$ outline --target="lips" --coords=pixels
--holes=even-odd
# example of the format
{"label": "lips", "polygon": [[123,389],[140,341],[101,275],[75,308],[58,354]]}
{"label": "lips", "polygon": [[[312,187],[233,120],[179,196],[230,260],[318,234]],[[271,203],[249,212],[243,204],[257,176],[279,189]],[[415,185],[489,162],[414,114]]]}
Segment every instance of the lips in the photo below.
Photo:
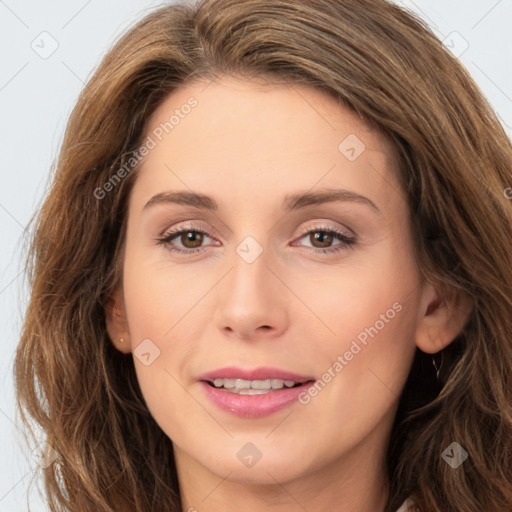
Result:
{"label": "lips", "polygon": [[298,396],[307,388],[309,384],[315,381],[315,377],[294,373],[276,368],[264,367],[253,369],[244,369],[233,367],[227,367],[203,374],[199,379],[201,385],[207,397],[218,407],[224,411],[241,417],[252,418],[264,416],[271,414],[298,401]]}

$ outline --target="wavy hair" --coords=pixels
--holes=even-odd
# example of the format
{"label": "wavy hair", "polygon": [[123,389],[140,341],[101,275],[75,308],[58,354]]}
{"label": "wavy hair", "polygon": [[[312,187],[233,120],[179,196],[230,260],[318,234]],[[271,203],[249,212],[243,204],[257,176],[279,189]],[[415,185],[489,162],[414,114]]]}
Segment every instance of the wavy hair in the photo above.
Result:
{"label": "wavy hair", "polygon": [[[261,77],[277,82],[307,85],[330,95],[390,138],[400,158],[399,179],[408,202],[418,266],[426,279],[444,291],[446,297],[471,296],[474,308],[461,334],[442,353],[442,370],[437,380],[430,357],[418,349],[400,400],[386,459],[390,493],[384,512],[394,512],[409,495],[421,512],[512,511],[512,205],[504,191],[512,185],[512,146],[494,112],[462,65],[447,51],[423,21],[411,13],[384,0],[204,0],[195,4],[163,5],[139,21],[114,44],[84,88],[69,119],[48,192],[39,211],[32,218],[26,269],[31,292],[14,366],[19,414],[31,435],[41,429],[56,458],[42,469],[48,502],[52,511],[143,512],[180,510],[180,495],[171,441],[158,426],[147,409],[139,387],[131,355],[116,351],[106,332],[106,310],[111,293],[120,284],[129,194],[137,175],[136,167],[99,200],[97,191],[123,167],[142,143],[148,118],[170,93],[192,81],[230,75],[244,78]],[[454,471],[440,455],[455,440],[470,454],[468,460]]]}

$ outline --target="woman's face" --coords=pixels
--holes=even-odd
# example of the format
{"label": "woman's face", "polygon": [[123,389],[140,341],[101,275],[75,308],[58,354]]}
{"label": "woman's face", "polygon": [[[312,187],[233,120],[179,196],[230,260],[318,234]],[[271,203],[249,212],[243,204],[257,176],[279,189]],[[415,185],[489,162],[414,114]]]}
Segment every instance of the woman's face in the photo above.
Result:
{"label": "woman's face", "polygon": [[[268,85],[225,78],[217,82],[191,84],[170,95],[150,119],[146,139],[148,149],[130,197],[123,277],[123,295],[129,341],[140,386],[152,416],[174,443],[179,469],[196,467],[232,481],[275,484],[345,464],[381,464],[399,397],[414,357],[416,329],[424,311],[424,290],[414,258],[406,199],[398,186],[395,155],[390,144],[355,115],[321,92],[300,86]],[[248,385],[260,394],[246,394]]]}

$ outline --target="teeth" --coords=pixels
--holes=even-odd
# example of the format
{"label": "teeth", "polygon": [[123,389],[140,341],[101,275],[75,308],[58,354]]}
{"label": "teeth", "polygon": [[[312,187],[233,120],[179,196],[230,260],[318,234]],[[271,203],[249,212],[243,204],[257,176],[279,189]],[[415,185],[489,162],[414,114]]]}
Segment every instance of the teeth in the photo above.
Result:
{"label": "teeth", "polygon": [[[267,394],[271,391],[268,390],[260,389],[241,389],[238,393],[238,394],[247,395],[254,395]],[[232,391],[236,393],[238,391]]]}
{"label": "teeth", "polygon": [[236,379],[235,381],[235,385],[234,387],[238,389],[250,389],[251,387],[251,381],[247,380],[240,379]]}
{"label": "teeth", "polygon": [[214,379],[213,383],[216,388],[223,388],[230,392],[249,395],[264,394],[281,389],[284,387],[291,388],[297,383],[292,380],[271,379],[263,380],[251,380],[253,381],[242,379]]}
{"label": "teeth", "polygon": [[268,390],[272,387],[270,378],[266,380],[259,380],[251,381],[250,386],[252,389],[259,390]]}

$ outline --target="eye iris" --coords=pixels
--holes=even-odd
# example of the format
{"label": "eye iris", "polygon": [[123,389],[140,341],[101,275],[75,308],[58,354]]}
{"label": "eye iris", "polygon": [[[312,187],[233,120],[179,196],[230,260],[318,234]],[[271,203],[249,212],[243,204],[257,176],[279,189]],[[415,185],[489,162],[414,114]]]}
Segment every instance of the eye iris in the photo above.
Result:
{"label": "eye iris", "polygon": [[[201,246],[203,234],[196,231],[187,231],[189,232],[184,232],[181,236],[181,241],[185,247],[189,248],[193,248]],[[186,245],[190,242],[192,242],[192,246]]]}
{"label": "eye iris", "polygon": [[330,243],[331,245],[333,240],[333,235],[323,231],[318,231],[313,234],[313,238],[316,242],[320,242],[321,244],[325,244],[327,245],[322,245],[322,247],[328,247]]}

